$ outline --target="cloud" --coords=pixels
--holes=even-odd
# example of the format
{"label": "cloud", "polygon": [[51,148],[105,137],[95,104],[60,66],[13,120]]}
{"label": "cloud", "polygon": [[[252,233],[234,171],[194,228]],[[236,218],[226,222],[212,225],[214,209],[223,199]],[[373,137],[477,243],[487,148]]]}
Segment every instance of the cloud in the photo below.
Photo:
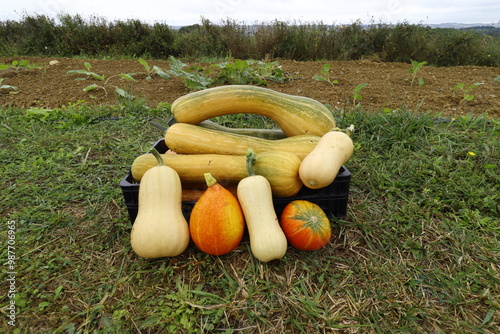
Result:
{"label": "cloud", "polygon": [[79,1],[75,0],[19,0],[15,1],[6,1],[2,6],[0,20],[21,18],[24,12],[31,14],[42,14],[54,17],[59,13],[79,14],[85,17],[98,16],[111,20],[137,19],[152,22],[162,22],[172,25],[183,25],[200,23],[203,16],[213,22],[219,22],[229,19],[242,23],[269,22],[276,20],[288,22],[322,22],[326,24],[352,23],[357,20],[367,23],[371,21],[389,23],[405,21],[412,23],[440,23],[449,22],[472,23],[497,23],[500,19],[500,3],[496,0],[444,0],[440,1],[430,0],[389,0],[381,1],[361,0],[348,2],[336,0],[212,0],[184,0],[180,1],[156,0],[122,0],[118,1],[96,0]]}

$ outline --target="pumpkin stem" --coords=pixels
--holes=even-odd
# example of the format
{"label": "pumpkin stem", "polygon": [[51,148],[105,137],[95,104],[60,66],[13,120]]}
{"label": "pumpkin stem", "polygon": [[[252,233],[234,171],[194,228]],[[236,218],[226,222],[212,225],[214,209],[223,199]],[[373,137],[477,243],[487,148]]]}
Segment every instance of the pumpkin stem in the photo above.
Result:
{"label": "pumpkin stem", "polygon": [[153,148],[151,151],[151,152],[155,157],[157,160],[157,165],[160,166],[165,166],[165,163],[159,152],[155,149],[157,148]]}
{"label": "pumpkin stem", "polygon": [[246,166],[249,177],[255,175],[254,169],[253,167],[256,162],[257,157],[253,149],[249,148],[247,151],[246,156]]}
{"label": "pumpkin stem", "polygon": [[204,176],[207,186],[210,187],[216,184],[217,182],[217,180],[210,174],[212,173],[204,173]]}

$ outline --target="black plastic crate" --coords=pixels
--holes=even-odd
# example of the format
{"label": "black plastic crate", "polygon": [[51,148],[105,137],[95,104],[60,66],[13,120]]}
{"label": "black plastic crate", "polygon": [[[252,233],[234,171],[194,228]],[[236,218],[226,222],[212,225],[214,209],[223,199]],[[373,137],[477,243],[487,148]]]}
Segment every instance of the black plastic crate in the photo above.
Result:
{"label": "black plastic crate", "polygon": [[[338,218],[345,218],[347,211],[347,207],[351,174],[349,170],[343,165],[333,183],[326,187],[314,190],[303,186],[299,193],[294,196],[288,197],[274,197],[273,200],[276,213],[279,217],[285,206],[293,200],[307,200],[320,206],[327,214],[329,213]],[[139,184],[132,176],[130,172],[120,181],[120,186],[122,190],[126,207],[128,211],[130,220],[133,224],[137,215],[138,207],[138,200]],[[182,211],[187,220],[196,201],[182,201]],[[154,146],[157,151],[164,154],[168,149],[163,139],[159,139]]]}

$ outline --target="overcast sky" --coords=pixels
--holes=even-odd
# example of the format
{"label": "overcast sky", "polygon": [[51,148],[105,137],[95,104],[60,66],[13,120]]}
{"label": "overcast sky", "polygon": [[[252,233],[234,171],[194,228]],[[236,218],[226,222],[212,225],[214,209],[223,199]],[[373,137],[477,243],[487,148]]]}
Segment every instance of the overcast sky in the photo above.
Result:
{"label": "overcast sky", "polygon": [[327,24],[349,24],[357,20],[366,23],[374,22],[391,23],[407,22],[415,24],[468,23],[500,24],[500,0],[385,0],[381,1],[367,0],[347,1],[327,0],[183,0],[60,0],[2,0],[0,20],[19,20],[26,14],[44,14],[55,18],[59,13],[79,14],[86,18],[93,16],[103,17],[111,21],[118,20],[137,19],[150,23],[159,22],[174,26],[200,23],[202,16],[214,23],[218,23],[229,18],[241,24],[263,23],[279,20],[291,23],[296,22],[321,22]]}

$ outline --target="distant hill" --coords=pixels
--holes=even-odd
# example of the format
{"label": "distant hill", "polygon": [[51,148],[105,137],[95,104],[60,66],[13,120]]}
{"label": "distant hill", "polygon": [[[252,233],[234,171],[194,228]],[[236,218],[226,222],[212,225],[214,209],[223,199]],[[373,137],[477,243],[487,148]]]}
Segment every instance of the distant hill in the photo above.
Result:
{"label": "distant hill", "polygon": [[439,24],[424,24],[425,26],[429,26],[433,28],[446,28],[463,29],[481,27],[487,26],[488,27],[495,28],[493,24],[494,23],[485,24],[487,23],[473,23],[469,24],[459,23],[443,23]]}

